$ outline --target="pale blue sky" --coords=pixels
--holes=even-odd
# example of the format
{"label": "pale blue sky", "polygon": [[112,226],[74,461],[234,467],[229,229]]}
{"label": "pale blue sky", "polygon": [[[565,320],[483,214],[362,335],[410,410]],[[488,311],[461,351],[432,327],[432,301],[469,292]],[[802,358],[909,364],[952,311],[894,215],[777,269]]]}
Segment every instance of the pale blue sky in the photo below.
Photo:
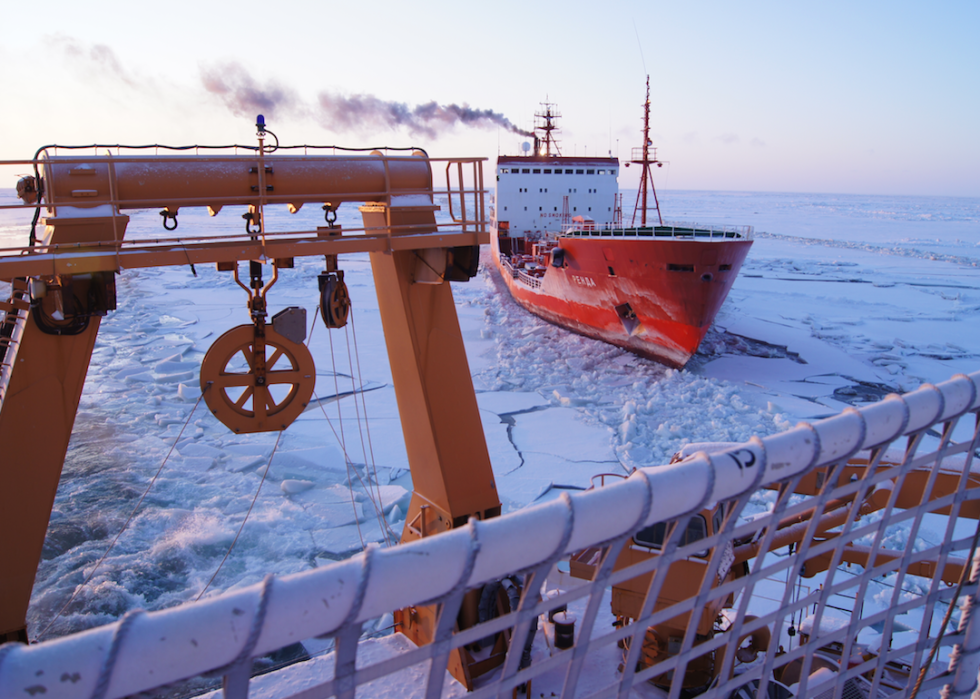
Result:
{"label": "pale blue sky", "polygon": [[[47,143],[172,143],[254,142],[253,115],[238,116],[217,96],[205,90],[202,73],[220,76],[225,65],[239,64],[263,90],[275,84],[291,97],[266,116],[283,143],[336,143],[346,145],[421,145],[434,155],[493,156],[519,152],[521,138],[502,129],[455,127],[436,137],[376,124],[359,132],[326,123],[317,96],[367,94],[412,106],[433,101],[492,110],[529,129],[537,105],[547,98],[559,105],[565,154],[626,156],[639,144],[645,71],[652,75],[652,140],[668,165],[657,173],[657,185],[663,188],[980,196],[980,2],[693,2],[497,1],[493,3],[443,2],[223,2],[176,0],[163,5],[55,0],[17,18],[7,12],[0,28],[1,158],[27,157]],[[623,188],[636,185],[632,167],[620,181]]]}

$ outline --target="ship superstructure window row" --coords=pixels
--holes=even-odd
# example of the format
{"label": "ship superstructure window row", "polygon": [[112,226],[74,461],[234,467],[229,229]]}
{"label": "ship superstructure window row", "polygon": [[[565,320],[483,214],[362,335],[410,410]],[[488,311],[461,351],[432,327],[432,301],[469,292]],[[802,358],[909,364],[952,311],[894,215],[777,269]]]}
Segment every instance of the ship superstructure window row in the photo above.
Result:
{"label": "ship superstructure window row", "polygon": [[542,170],[538,168],[534,169],[526,168],[499,168],[499,174],[562,174],[591,175],[595,174],[602,175],[616,175],[616,170],[599,170],[567,169],[555,168],[554,170],[546,168]]}

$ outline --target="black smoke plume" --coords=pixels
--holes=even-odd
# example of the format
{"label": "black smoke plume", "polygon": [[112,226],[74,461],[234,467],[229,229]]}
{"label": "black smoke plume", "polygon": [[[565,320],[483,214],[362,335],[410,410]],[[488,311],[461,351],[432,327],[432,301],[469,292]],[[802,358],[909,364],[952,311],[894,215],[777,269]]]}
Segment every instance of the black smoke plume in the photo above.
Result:
{"label": "black smoke plume", "polygon": [[477,109],[458,104],[441,105],[433,101],[413,106],[401,102],[385,101],[371,95],[362,94],[346,96],[325,92],[318,94],[317,106],[312,108],[302,102],[293,90],[274,81],[261,85],[255,81],[245,68],[236,62],[229,62],[201,69],[201,79],[206,90],[219,97],[235,115],[253,117],[260,113],[273,118],[286,114],[315,117],[325,128],[335,132],[360,131],[372,131],[382,127],[393,129],[404,128],[414,135],[434,138],[458,125],[483,128],[501,127],[518,134],[531,137],[534,133],[520,129],[503,115],[488,109]]}
{"label": "black smoke plume", "polygon": [[254,117],[259,114],[274,118],[285,112],[295,113],[301,111],[305,112],[306,108],[295,95],[294,91],[273,81],[268,82],[261,87],[240,64],[232,62],[201,69],[202,83],[207,91],[220,97],[235,116]]}
{"label": "black smoke plume", "polygon": [[90,71],[94,70],[108,75],[121,81],[130,87],[138,87],[140,81],[125,70],[113,50],[109,47],[102,44],[84,45],[71,37],[60,34],[55,34],[54,39],[75,66]]}
{"label": "black smoke plume", "polygon": [[479,109],[457,104],[441,105],[433,101],[415,106],[411,106],[401,102],[385,101],[371,95],[355,95],[348,97],[322,92],[318,96],[319,110],[317,117],[323,126],[336,131],[369,129],[381,126],[392,128],[405,127],[410,133],[433,138],[459,124],[464,126],[486,128],[498,126],[523,136],[533,136],[533,133],[522,130],[501,114],[489,109]]}

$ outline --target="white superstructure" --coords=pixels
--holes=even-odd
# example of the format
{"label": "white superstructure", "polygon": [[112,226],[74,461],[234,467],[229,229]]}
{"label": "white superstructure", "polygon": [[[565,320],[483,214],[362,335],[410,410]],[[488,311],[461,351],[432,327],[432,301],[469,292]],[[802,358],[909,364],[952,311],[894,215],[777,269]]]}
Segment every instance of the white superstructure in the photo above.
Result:
{"label": "white superstructure", "polygon": [[529,156],[502,156],[498,158],[496,170],[496,204],[494,212],[498,230],[509,230],[511,237],[524,237],[559,232],[564,224],[570,224],[574,218],[581,217],[585,222],[594,221],[597,226],[610,225],[616,220],[618,187],[619,160],[615,158],[571,157],[533,155]]}

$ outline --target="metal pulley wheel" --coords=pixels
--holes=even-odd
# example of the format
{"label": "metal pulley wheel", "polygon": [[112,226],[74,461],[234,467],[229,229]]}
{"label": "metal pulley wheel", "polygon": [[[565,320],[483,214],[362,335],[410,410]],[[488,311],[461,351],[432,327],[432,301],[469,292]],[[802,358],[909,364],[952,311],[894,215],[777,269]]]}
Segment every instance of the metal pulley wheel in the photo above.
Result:
{"label": "metal pulley wheel", "polygon": [[217,418],[236,433],[246,433],[282,430],[293,422],[308,405],[314,388],[315,368],[312,356],[305,345],[288,340],[268,326],[264,327],[264,341],[260,344],[259,357],[256,352],[256,327],[250,324],[238,326],[224,333],[209,349],[202,363],[200,381],[205,402]]}
{"label": "metal pulley wheel", "polygon": [[333,274],[320,274],[319,279],[321,298],[320,308],[323,321],[327,328],[341,328],[347,324],[350,308],[350,299],[347,287],[343,277],[343,272],[339,271]]}

